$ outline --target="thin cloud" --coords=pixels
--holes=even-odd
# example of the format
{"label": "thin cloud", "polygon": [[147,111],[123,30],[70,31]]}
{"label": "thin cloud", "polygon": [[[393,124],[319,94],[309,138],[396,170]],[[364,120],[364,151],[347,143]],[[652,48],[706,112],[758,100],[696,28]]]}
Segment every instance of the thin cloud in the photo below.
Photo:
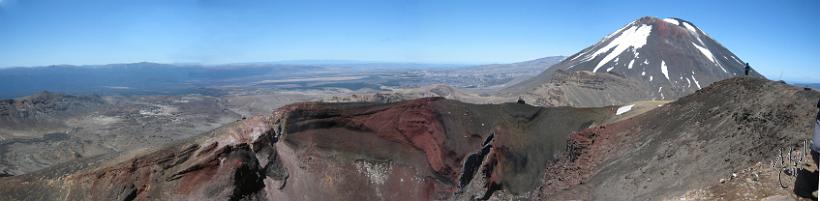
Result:
{"label": "thin cloud", "polygon": [[5,7],[12,6],[17,3],[19,3],[19,1],[13,0],[0,0],[0,7]]}

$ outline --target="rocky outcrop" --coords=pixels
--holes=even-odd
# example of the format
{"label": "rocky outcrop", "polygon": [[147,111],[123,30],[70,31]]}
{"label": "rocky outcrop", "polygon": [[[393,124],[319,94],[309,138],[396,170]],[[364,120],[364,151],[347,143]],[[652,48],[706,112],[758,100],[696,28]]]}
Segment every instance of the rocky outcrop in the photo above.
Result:
{"label": "rocky outcrop", "polygon": [[[428,98],[386,105],[360,104],[313,104],[293,105],[284,109],[288,111],[281,143],[276,145],[278,151],[296,159],[282,163],[290,176],[285,187],[279,190],[267,192],[275,198],[318,200],[326,199],[405,200],[474,199],[489,198],[499,191],[519,196],[526,196],[536,188],[539,181],[533,178],[543,174],[543,167],[561,148],[569,132],[584,128],[610,115],[613,108],[584,109],[564,108],[541,108],[518,104],[490,105],[474,105],[436,98]],[[308,192],[304,189],[321,189]]]}
{"label": "rocky outcrop", "polygon": [[275,172],[275,166],[265,162],[273,155],[272,144],[275,140],[271,131],[269,118],[257,117],[218,129],[202,137],[157,150],[145,150],[138,152],[96,157],[59,165],[29,174],[4,179],[0,181],[3,190],[0,200],[236,200],[259,197],[257,193],[263,186],[262,179],[269,170]]}
{"label": "rocky outcrop", "polygon": [[530,196],[537,186],[543,174],[543,167],[563,148],[569,133],[588,127],[612,115],[614,108],[542,108],[519,104],[489,105],[473,105],[437,98],[428,98],[389,104],[349,103],[341,104],[303,103],[285,106],[269,117],[252,117],[215,130],[209,133],[162,148],[90,158],[63,164],[29,174],[0,179],[0,200],[301,200],[424,200],[490,198],[500,192],[516,196]]}

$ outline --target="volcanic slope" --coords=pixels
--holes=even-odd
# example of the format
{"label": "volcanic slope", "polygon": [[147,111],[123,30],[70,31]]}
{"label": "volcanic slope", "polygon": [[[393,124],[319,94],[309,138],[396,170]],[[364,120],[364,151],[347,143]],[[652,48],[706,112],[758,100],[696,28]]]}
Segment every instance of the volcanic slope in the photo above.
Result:
{"label": "volcanic slope", "polygon": [[[502,94],[522,96],[529,102],[539,105],[564,105],[588,107],[593,106],[621,105],[640,100],[672,100],[692,93],[714,82],[744,74],[745,65],[742,60],[689,21],[676,18],[661,19],[653,17],[643,17],[628,24],[605,37],[599,42],[571,56],[535,77],[503,90]],[[749,75],[755,77],[763,77],[753,69]]]}
{"label": "volcanic slope", "polygon": [[215,130],[209,133],[159,149],[103,156],[62,164],[29,174],[0,179],[0,200],[286,200],[429,200],[487,198],[499,194],[528,197],[537,190],[544,173],[544,167],[564,149],[570,133],[594,126],[615,115],[615,108],[542,108],[523,104],[481,105],[467,104],[440,98],[427,98],[388,104],[360,103],[301,103],[282,107],[271,117],[252,117]]}
{"label": "volcanic slope", "polygon": [[0,100],[0,177],[27,173],[56,164],[76,159],[162,144],[188,138],[196,134],[208,131],[241,118],[238,114],[229,111],[219,98],[197,95],[175,96],[77,96],[46,92],[42,92],[34,95],[15,99]]}
{"label": "volcanic slope", "polygon": [[[569,152],[556,162],[548,166],[540,198],[550,200],[580,199],[585,200],[659,200],[663,199],[712,200],[756,200],[779,195],[797,198],[791,189],[781,189],[777,179],[779,168],[767,168],[777,160],[778,151],[794,146],[801,150],[801,141],[810,139],[813,126],[813,118],[817,111],[815,104],[820,98],[820,93],[762,79],[743,77],[721,81],[690,95],[639,116],[615,123],[574,133],[571,137]],[[809,158],[804,163],[811,163]]]}
{"label": "volcanic slope", "polygon": [[36,94],[16,99],[10,99],[0,100],[0,139],[11,138],[16,137],[10,133],[23,133],[28,134],[33,128],[37,128],[41,132],[47,132],[64,129],[63,119],[81,114],[89,113],[106,104],[104,100],[98,96],[73,96],[47,92],[41,92]]}

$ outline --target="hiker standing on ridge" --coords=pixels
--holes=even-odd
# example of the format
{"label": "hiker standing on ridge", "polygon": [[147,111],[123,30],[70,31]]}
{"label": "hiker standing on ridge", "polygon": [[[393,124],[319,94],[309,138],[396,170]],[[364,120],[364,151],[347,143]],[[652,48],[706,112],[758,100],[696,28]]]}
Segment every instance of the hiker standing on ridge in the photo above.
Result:
{"label": "hiker standing on ridge", "polygon": [[749,64],[750,63],[745,63],[745,75],[748,76],[749,76],[751,68]]}

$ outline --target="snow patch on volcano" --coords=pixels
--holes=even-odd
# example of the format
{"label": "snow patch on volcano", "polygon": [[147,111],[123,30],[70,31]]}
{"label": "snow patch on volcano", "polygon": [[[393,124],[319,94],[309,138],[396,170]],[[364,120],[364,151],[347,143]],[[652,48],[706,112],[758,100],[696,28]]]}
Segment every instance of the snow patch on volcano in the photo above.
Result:
{"label": "snow patch on volcano", "polygon": [[624,106],[618,108],[616,112],[616,115],[620,115],[622,114],[630,111],[634,105],[635,104],[633,104]]}
{"label": "snow patch on volcano", "polygon": [[690,82],[689,78],[685,78],[685,79],[687,82],[687,88],[690,88],[691,86],[691,80]]}
{"label": "snow patch on volcano", "polygon": [[698,80],[696,79],[694,75],[694,71],[693,71],[691,76],[693,81],[694,81],[696,85],[698,88],[699,89],[701,89],[701,87]]}
{"label": "snow patch on volcano", "polygon": [[709,49],[700,46],[694,43],[690,43],[697,49],[708,59],[719,67],[726,73],[728,73],[725,68],[724,69],[722,65],[720,65],[714,56]]}
{"label": "snow patch on volcano", "polygon": [[665,61],[662,60],[661,67],[661,72],[663,73],[667,80],[670,80],[668,73],[667,64],[666,66]]}
{"label": "snow patch on volcano", "polygon": [[613,39],[605,46],[599,49],[590,56],[590,58],[594,58],[599,55],[613,50],[603,58],[593,70],[592,73],[597,72],[598,69],[628,49],[632,48],[632,51],[639,49],[645,45],[650,34],[652,29],[652,25],[642,25],[638,27],[633,26],[623,31],[618,37]]}
{"label": "snow patch on volcano", "polygon": [[665,97],[662,91],[663,87],[661,87],[663,86],[659,87],[658,91],[659,95],[660,93],[661,99],[665,99]]}
{"label": "snow patch on volcano", "polygon": [[706,58],[713,62],[715,62],[715,59],[711,51],[704,47],[702,47],[694,43],[691,44],[696,47]]}
{"label": "snow patch on volcano", "polygon": [[688,30],[692,32],[697,33],[697,29],[695,27],[688,23],[684,22],[685,23],[682,23],[684,27]]}
{"label": "snow patch on volcano", "polygon": [[632,24],[635,22],[631,23],[630,23],[626,25],[612,33],[611,33],[604,38],[607,39],[608,39],[624,30],[625,29],[629,27],[632,27]]}
{"label": "snow patch on volcano", "polygon": [[583,55],[583,53],[580,53],[578,54],[573,57],[568,59],[567,61],[572,61],[579,57]]}
{"label": "snow patch on volcano", "polygon": [[739,60],[736,56],[731,56],[735,61],[741,64],[745,64],[743,62]]}
{"label": "snow patch on volcano", "polygon": [[666,18],[662,20],[665,21],[668,23],[675,24],[673,25],[678,25],[681,23],[678,20],[670,18]]}

